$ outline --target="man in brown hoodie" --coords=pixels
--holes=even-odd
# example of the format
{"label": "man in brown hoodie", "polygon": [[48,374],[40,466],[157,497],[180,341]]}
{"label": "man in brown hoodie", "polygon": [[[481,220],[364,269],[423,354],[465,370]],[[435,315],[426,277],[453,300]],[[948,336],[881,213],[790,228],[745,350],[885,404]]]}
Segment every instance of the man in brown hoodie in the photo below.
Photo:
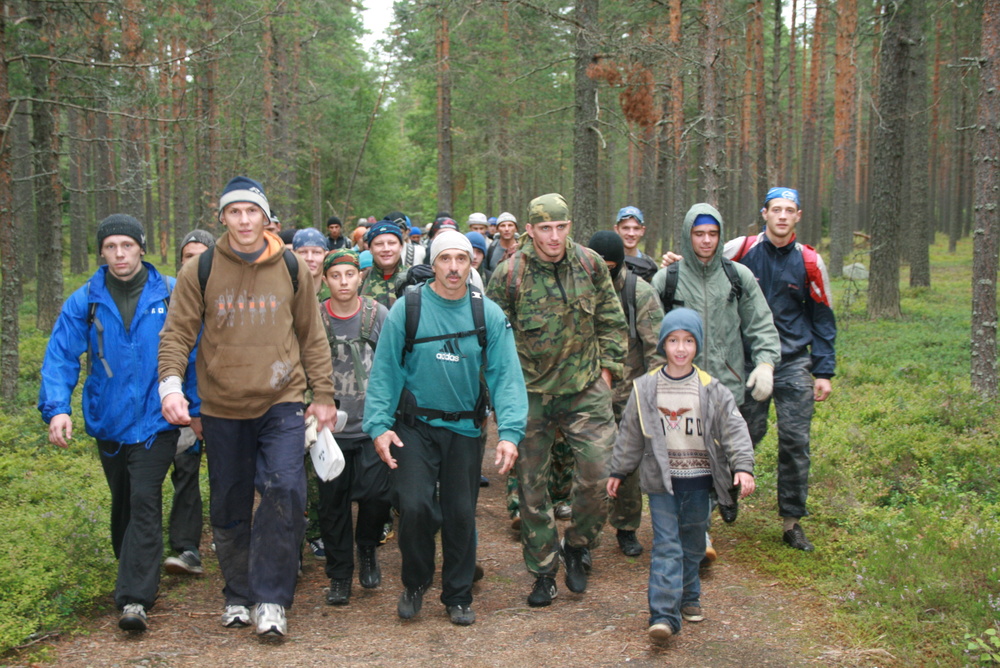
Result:
{"label": "man in brown hoodie", "polygon": [[[164,417],[173,424],[189,423],[187,402],[177,388],[186,367],[188,355],[202,331],[196,361],[197,376],[205,383],[200,387],[211,490],[210,519],[225,586],[226,609],[221,622],[228,628],[248,626],[253,618],[258,635],[286,635],[285,609],[292,604],[303,532],[306,484],[303,454],[305,416],[315,415],[320,427],[335,425],[331,353],[315,299],[311,276],[305,263],[286,258],[282,240],[263,229],[271,213],[261,184],[246,177],[234,177],[227,185],[219,201],[219,220],[227,228],[200,272],[201,261],[188,263],[180,270],[167,321],[161,333],[159,357],[160,393]],[[255,488],[262,496],[255,517],[253,510]],[[313,403],[305,410],[304,393],[313,390]]]}

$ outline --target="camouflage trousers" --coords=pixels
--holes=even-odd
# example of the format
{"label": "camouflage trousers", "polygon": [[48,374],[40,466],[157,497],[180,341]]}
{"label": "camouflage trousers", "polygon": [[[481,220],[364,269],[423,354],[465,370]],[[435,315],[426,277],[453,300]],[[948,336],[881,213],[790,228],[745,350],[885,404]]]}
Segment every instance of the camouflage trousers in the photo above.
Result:
{"label": "camouflage trousers", "polygon": [[[573,454],[562,435],[558,432],[552,450],[552,463],[549,479],[549,495],[553,506],[569,503],[573,474]],[[507,479],[507,509],[510,517],[513,518],[519,514],[519,497],[516,470],[512,470]]]}
{"label": "camouflage trousers", "polygon": [[[809,354],[783,359],[774,370],[773,400],[777,417],[778,445],[777,486],[779,516],[799,518],[809,515],[806,508],[810,460],[810,437],[811,421],[814,410],[814,385],[811,373],[811,360]],[[748,395],[740,409],[747,423],[754,448],[766,434],[770,399],[758,403]]]}
{"label": "camouflage trousers", "polygon": [[572,518],[564,533],[565,542],[574,547],[594,546],[608,514],[608,498],[605,490],[615,435],[615,424],[611,401],[611,391],[600,377],[580,394],[564,396],[529,393],[528,419],[526,433],[519,446],[519,456],[516,466],[518,481],[523,556],[528,571],[535,575],[554,575],[558,569],[558,533],[548,486],[553,457],[553,446],[557,429],[562,433],[574,459],[574,469],[571,490]]}

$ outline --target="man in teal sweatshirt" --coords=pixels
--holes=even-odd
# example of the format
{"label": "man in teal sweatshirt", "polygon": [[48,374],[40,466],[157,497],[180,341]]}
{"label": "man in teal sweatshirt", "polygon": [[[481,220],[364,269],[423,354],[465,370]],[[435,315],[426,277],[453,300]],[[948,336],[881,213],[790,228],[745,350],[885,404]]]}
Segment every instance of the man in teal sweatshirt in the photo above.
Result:
{"label": "man in teal sweatshirt", "polygon": [[[435,236],[430,258],[434,273],[433,281],[409,290],[391,309],[382,330],[369,381],[362,429],[372,437],[378,455],[392,470],[394,504],[400,514],[398,538],[402,559],[403,590],[398,603],[397,614],[405,620],[417,615],[434,572],[435,534],[441,529],[443,556],[441,599],[453,624],[464,625],[475,623],[471,593],[476,557],[475,511],[483,453],[480,441],[488,398],[480,382],[481,371],[495,404],[499,438],[495,462],[501,475],[508,473],[517,458],[517,445],[524,436],[527,417],[527,395],[512,330],[502,310],[468,283],[473,252],[470,241],[459,232],[446,230]],[[408,308],[411,325],[416,321],[415,331],[407,332]]]}

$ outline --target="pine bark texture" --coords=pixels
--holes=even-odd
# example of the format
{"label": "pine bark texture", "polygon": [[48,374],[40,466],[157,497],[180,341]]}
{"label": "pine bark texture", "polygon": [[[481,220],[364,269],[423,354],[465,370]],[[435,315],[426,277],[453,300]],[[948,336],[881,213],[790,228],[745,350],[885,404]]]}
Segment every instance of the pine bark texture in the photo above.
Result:
{"label": "pine bark texture", "polygon": [[574,94],[573,189],[571,208],[571,217],[575,224],[574,239],[586,240],[601,227],[599,223],[597,166],[599,155],[597,120],[598,110],[597,99],[598,89],[597,82],[588,76],[587,69],[594,60],[599,0],[576,0],[575,15],[578,24],[575,40]]}
{"label": "pine bark texture", "polygon": [[[0,400],[8,404],[15,399],[19,370],[19,311],[22,300],[22,288],[19,268],[18,237],[12,213],[11,127],[0,128],[0,276],[2,280],[0,287]],[[7,58],[7,17],[0,12],[0,118],[9,119],[11,110]]]}

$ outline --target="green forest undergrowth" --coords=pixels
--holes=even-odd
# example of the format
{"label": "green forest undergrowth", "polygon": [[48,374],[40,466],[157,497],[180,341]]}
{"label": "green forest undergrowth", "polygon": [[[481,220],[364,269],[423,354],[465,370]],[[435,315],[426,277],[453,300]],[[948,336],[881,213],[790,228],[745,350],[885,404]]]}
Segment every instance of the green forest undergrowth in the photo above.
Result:
{"label": "green forest undergrowth", "polygon": [[[773,424],[757,452],[758,492],[743,505],[737,523],[727,526],[716,520],[712,531],[722,537],[736,537],[736,548],[722,557],[749,566],[789,587],[810,589],[820,597],[842,642],[841,650],[885,650],[902,665],[978,663],[979,652],[968,653],[966,633],[979,638],[1000,619],[1000,533],[1000,461],[996,404],[973,395],[969,386],[971,242],[966,241],[951,255],[941,243],[932,247],[932,288],[902,288],[903,320],[870,322],[864,318],[864,285],[834,281],[839,330],[837,375],[831,399],[818,406],[813,425],[810,514],[803,524],[817,551],[808,555],[784,547],[776,510],[776,438]],[[20,391],[16,405],[0,408],[0,629],[0,652],[25,643],[34,635],[74,627],[78,614],[96,604],[107,604],[114,584],[115,564],[108,536],[108,492],[92,440],[83,432],[77,393],[75,437],[65,452],[48,444],[45,427],[35,407],[45,337],[34,329],[33,296],[28,292],[22,314]],[[86,277],[67,276],[67,294]]]}

